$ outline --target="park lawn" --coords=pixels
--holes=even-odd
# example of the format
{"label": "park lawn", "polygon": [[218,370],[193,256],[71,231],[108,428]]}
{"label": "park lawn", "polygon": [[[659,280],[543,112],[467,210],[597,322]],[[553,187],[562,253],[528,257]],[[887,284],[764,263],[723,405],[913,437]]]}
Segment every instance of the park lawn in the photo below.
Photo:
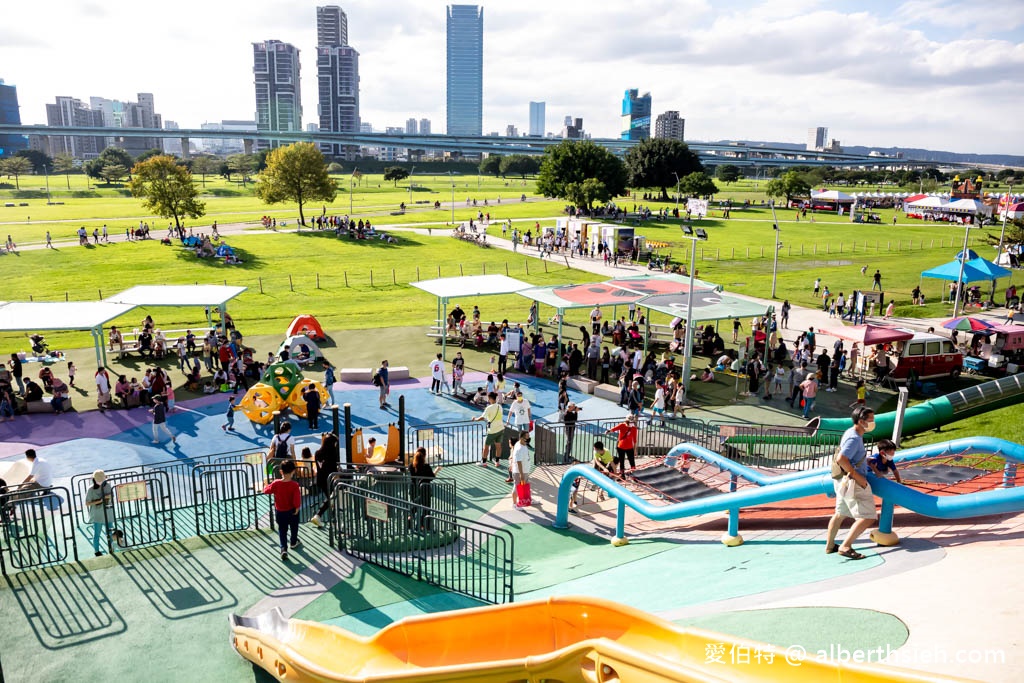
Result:
{"label": "park lawn", "polygon": [[963,419],[944,426],[939,430],[926,431],[903,439],[902,447],[914,447],[978,435],[990,435],[1016,443],[1024,443],[1024,403],[1001,408]]}
{"label": "park lawn", "polygon": [[[396,233],[400,243],[392,246],[381,241],[339,239],[325,232],[237,235],[227,240],[246,263],[229,267],[220,260],[201,260],[179,246],[164,246],[152,241],[52,250],[35,250],[4,257],[5,300],[86,301],[108,297],[136,284],[228,284],[250,288],[228,307],[241,328],[250,334],[281,334],[295,314],[315,314],[325,329],[360,329],[400,326],[431,325],[437,311],[435,298],[407,284],[420,279],[489,273],[508,274],[536,285],[601,281],[601,276],[565,267],[564,261],[536,259],[498,249],[487,249],[449,237]],[[514,295],[488,298],[484,303],[494,316],[524,323],[529,305],[525,299]],[[194,326],[205,318],[199,310],[169,308],[150,311],[165,330]],[[51,348],[87,347],[91,344],[87,333],[48,333]],[[24,345],[24,334],[0,335],[0,347],[18,350]],[[114,323],[132,330],[145,313],[137,311]],[[476,301],[459,302],[471,307]]]}

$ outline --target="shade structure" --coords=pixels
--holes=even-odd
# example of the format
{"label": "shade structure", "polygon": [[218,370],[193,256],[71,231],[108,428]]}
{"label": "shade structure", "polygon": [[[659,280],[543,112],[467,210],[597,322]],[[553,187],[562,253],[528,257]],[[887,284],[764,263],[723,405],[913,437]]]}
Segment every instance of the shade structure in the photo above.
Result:
{"label": "shade structure", "polygon": [[136,306],[129,304],[102,302],[10,302],[0,306],[0,332],[85,331],[91,331],[98,365],[105,365],[104,354],[105,348],[102,338],[102,329],[105,324],[133,310]]}
{"label": "shade structure", "polygon": [[[692,321],[703,322],[759,316],[768,312],[773,305],[727,295],[715,290],[694,288],[693,297],[693,312]],[[679,318],[686,318],[690,295],[689,291],[674,293],[649,295],[638,301],[636,305]]]}
{"label": "shade structure", "polygon": [[121,292],[105,299],[105,301],[147,307],[172,306],[189,306],[220,307],[246,291],[247,287],[217,285],[140,285]]}
{"label": "shade structure", "polygon": [[995,327],[992,323],[967,316],[960,316],[947,320],[942,323],[942,327],[946,329],[969,332],[987,331]]}
{"label": "shade structure", "polygon": [[992,207],[977,199],[965,199],[957,199],[950,202],[943,208],[948,211],[955,213],[972,214],[981,214],[987,216],[992,216]]}
{"label": "shade structure", "polygon": [[865,347],[875,345],[909,340],[913,338],[913,333],[906,330],[877,325],[866,324],[862,325],[845,326],[818,330],[822,334],[844,340],[861,343]]}
{"label": "shade structure", "polygon": [[410,283],[412,286],[427,292],[443,300],[464,297],[497,295],[514,293],[529,288],[531,284],[503,275],[480,275],[478,276],[466,276],[426,280]]}
{"label": "shade structure", "polygon": [[811,200],[820,200],[833,202],[850,203],[854,201],[854,196],[836,190],[829,190],[815,193],[811,192]]}
{"label": "shade structure", "polygon": [[1010,277],[1011,271],[980,257],[976,257],[966,262],[966,265],[976,269],[987,274],[990,279],[996,279],[1004,277]]}
{"label": "shade structure", "polygon": [[[638,304],[645,297],[656,294],[686,293],[689,289],[689,277],[670,274],[654,274],[619,278],[597,283],[535,287],[517,292],[521,296],[556,309],[561,313],[574,308],[590,308],[594,306],[608,306]],[[695,278],[694,289],[712,291],[720,289],[718,285]]]}
{"label": "shade structure", "polygon": [[913,201],[906,202],[905,206],[908,208],[942,208],[947,204],[942,198],[935,196],[927,196],[923,198]]}
{"label": "shade structure", "polygon": [[961,264],[958,260],[950,262],[922,272],[922,277],[932,278],[965,283],[990,280],[992,279],[989,274],[970,265],[969,262]]}
{"label": "shade structure", "polygon": [[974,251],[970,249],[967,249],[966,252],[964,250],[956,254],[955,260],[959,261],[963,259],[965,254],[968,261],[979,258],[979,255]]}

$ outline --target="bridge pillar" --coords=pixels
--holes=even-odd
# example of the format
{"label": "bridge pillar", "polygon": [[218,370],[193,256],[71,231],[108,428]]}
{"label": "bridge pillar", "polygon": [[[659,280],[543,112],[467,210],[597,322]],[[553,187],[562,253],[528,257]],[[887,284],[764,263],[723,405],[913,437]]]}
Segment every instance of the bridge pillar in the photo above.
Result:
{"label": "bridge pillar", "polygon": [[183,137],[179,140],[181,141],[182,155],[182,159],[186,160],[190,159],[189,138],[187,137]]}
{"label": "bridge pillar", "polygon": [[247,156],[253,153],[254,141],[253,139],[243,139],[244,152]]}

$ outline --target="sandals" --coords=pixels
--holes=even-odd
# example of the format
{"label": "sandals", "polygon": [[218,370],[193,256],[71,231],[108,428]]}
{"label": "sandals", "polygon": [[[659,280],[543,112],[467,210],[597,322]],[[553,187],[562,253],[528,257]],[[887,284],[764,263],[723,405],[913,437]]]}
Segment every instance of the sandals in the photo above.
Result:
{"label": "sandals", "polygon": [[857,560],[864,559],[866,556],[856,551],[851,548],[847,550],[839,550],[838,553],[841,556],[853,560]]}
{"label": "sandals", "polygon": [[825,553],[827,554],[831,554],[836,553],[839,549],[839,544],[834,543],[830,546],[825,548]]}

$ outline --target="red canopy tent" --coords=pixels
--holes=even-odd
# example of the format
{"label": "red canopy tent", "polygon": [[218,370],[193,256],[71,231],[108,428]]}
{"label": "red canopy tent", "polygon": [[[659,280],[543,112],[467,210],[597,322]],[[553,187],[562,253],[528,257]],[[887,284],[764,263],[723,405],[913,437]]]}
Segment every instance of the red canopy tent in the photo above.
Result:
{"label": "red canopy tent", "polygon": [[845,340],[861,343],[864,347],[913,339],[913,333],[905,330],[870,324],[864,325],[847,326],[831,329],[820,329],[819,332],[825,335]]}

